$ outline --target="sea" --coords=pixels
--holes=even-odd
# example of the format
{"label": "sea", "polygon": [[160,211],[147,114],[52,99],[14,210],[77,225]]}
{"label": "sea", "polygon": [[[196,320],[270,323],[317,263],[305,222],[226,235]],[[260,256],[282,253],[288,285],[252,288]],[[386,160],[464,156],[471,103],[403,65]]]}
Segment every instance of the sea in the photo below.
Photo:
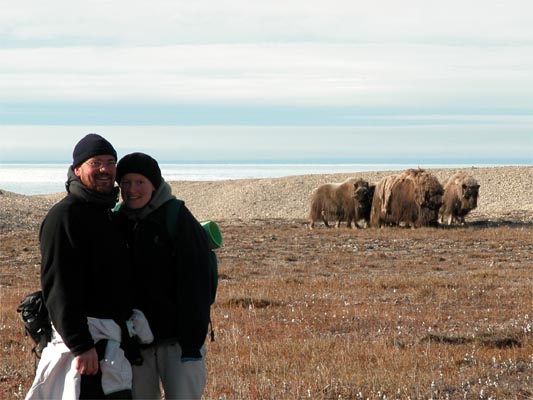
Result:
{"label": "sea", "polygon": [[[426,164],[422,165],[402,164],[333,164],[292,163],[278,164],[271,163],[243,164],[188,164],[160,163],[162,174],[166,181],[212,181],[263,178],[274,178],[288,176],[314,174],[353,173],[369,171],[402,170],[409,168],[443,168],[469,167],[473,165],[453,164]],[[0,163],[0,189],[24,195],[49,194],[65,191],[66,175],[69,165],[60,163]],[[477,165],[478,167],[493,166],[487,165]]]}

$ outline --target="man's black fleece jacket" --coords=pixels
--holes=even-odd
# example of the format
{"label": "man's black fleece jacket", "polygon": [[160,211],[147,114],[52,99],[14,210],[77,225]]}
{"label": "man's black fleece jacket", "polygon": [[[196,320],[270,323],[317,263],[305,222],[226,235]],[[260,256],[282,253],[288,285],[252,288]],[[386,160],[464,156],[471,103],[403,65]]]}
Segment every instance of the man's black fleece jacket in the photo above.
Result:
{"label": "man's black fleece jacket", "polygon": [[130,317],[132,308],[129,266],[130,262],[126,243],[111,217],[111,208],[117,195],[116,191],[110,196],[102,196],[85,189],[78,182],[71,187],[70,193],[50,210],[42,224],[40,232],[41,262],[41,283],[46,303],[54,326],[68,347],[77,356],[93,347],[94,343],[88,329],[87,317],[104,318],[124,320]]}

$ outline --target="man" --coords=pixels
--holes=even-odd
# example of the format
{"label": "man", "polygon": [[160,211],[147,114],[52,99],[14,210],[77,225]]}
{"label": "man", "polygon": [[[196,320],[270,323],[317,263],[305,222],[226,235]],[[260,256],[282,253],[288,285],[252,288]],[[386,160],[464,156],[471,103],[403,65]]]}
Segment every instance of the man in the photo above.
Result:
{"label": "man", "polygon": [[[89,134],[80,140],[74,148],[72,165],[69,169],[66,187],[68,195],[50,209],[42,224],[40,232],[41,266],[41,284],[45,300],[55,332],[52,341],[44,351],[54,347],[55,343],[60,343],[74,360],[68,365],[75,369],[74,374],[79,383],[75,392],[79,394],[79,398],[109,398],[104,394],[101,370],[93,332],[88,321],[124,321],[130,317],[132,311],[128,278],[129,259],[126,244],[111,218],[111,210],[118,198],[118,189],[115,185],[117,153],[110,142],[96,134]],[[54,375],[39,377],[39,368],[35,382],[27,398],[41,398],[44,392],[36,393],[32,390]],[[73,372],[66,372],[61,376],[53,376],[56,385],[64,385],[65,375]],[[116,399],[131,396],[131,390],[120,391]]]}

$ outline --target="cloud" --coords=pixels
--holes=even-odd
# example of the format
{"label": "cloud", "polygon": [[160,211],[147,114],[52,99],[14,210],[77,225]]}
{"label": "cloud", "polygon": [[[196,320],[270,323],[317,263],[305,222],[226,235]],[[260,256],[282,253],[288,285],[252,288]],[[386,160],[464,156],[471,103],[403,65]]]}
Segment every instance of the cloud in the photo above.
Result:
{"label": "cloud", "polygon": [[468,1],[452,0],[446,2],[415,0],[404,2],[385,0],[366,2],[345,0],[269,1],[195,1],[157,0],[153,2],[93,0],[74,5],[66,0],[9,2],[0,0],[4,5],[0,18],[0,33],[3,39],[0,49],[0,103],[18,104],[42,102],[197,104],[202,103],[380,107],[447,107],[451,104],[471,109],[472,104],[481,103],[489,110],[498,107],[526,109],[531,107],[530,91],[533,81],[533,4],[524,0],[510,0],[506,2],[472,0]]}
{"label": "cloud", "polygon": [[238,0],[213,2],[208,0],[185,1],[173,0],[157,0],[149,2],[142,0],[88,1],[77,4],[64,0],[52,0],[45,3],[34,0],[13,3],[3,0],[3,11],[0,17],[4,41],[12,45],[37,43],[43,45],[98,45],[143,46],[209,43],[294,42],[349,42],[353,43],[400,42],[481,43],[507,43],[514,41],[531,43],[533,39],[531,19],[533,6],[528,0],[510,0],[503,2],[492,0],[450,0],[445,2],[433,0],[411,0],[403,2],[392,0],[377,0],[370,2],[347,0],[334,0],[327,2],[320,0],[272,0],[267,2]]}
{"label": "cloud", "polygon": [[388,107],[394,105],[411,107],[419,105],[441,107],[453,104],[467,107],[481,102],[488,107],[531,107],[530,87],[533,87],[533,52],[525,48],[476,48],[444,46],[411,45],[402,47],[379,45],[286,44],[282,45],[217,45],[154,47],[105,47],[14,49],[0,49],[0,101],[14,103],[32,100],[41,101],[122,102],[126,104],[143,102],[176,103],[220,102],[289,105],[340,105]]}

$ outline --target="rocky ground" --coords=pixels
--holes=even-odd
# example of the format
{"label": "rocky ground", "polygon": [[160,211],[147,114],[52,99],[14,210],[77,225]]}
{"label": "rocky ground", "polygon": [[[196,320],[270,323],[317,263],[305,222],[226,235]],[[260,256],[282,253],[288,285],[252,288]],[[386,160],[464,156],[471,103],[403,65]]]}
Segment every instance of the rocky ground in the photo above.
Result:
{"label": "rocky ground", "polygon": [[[208,219],[221,222],[264,220],[268,219],[303,220],[307,218],[311,190],[321,184],[331,182],[341,182],[351,176],[360,177],[371,182],[376,182],[393,172],[382,171],[350,174],[309,175],[267,179],[254,179],[200,182],[171,182],[174,194],[183,200],[200,221]],[[528,167],[502,167],[465,169],[468,173],[477,179],[481,186],[478,208],[471,213],[468,220],[473,221],[500,221],[533,222],[533,166]],[[0,189],[0,233],[6,233],[18,229],[31,229],[37,227],[49,208],[62,197],[63,193],[49,195],[25,196],[4,191]],[[443,185],[458,169],[431,170]]]}

